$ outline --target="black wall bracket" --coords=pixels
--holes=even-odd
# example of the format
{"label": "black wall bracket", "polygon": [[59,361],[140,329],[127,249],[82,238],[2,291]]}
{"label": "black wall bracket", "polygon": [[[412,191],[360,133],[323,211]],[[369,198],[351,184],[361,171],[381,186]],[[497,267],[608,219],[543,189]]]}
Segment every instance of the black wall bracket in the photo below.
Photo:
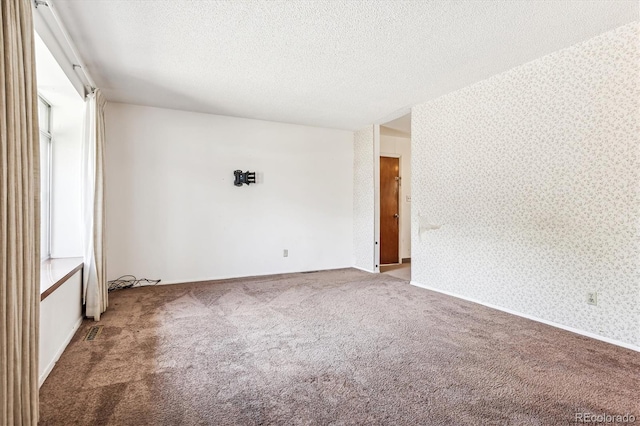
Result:
{"label": "black wall bracket", "polygon": [[235,176],[234,185],[240,187],[244,184],[248,185],[252,183],[256,183],[256,173],[247,171],[243,172],[240,170],[235,170],[234,173]]}

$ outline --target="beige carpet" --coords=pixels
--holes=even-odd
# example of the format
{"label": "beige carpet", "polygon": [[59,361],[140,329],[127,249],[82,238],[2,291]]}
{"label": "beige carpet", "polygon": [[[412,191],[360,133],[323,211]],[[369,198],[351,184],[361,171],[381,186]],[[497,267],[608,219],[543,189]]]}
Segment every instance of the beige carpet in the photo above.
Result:
{"label": "beige carpet", "polygon": [[542,425],[574,424],[576,412],[640,415],[640,354],[447,296],[410,286],[407,282],[387,275],[373,275],[349,269],[345,270],[122,290],[111,294],[110,308],[100,322],[105,328],[94,342],[83,341],[84,334],[94,323],[86,320],[41,389],[41,423],[49,425],[260,425],[264,424],[303,425],[353,424],[390,425],[479,425],[483,424]]}
{"label": "beige carpet", "polygon": [[405,264],[389,265],[380,265],[380,273],[388,275],[407,281],[411,280],[411,263],[403,263]]}

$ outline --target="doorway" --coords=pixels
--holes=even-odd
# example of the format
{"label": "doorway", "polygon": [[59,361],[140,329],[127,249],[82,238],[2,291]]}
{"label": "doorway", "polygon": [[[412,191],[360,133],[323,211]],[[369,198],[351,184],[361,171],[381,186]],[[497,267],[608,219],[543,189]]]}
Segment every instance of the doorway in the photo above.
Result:
{"label": "doorway", "polygon": [[375,213],[376,253],[375,262],[379,272],[388,273],[393,269],[394,274],[401,264],[404,275],[410,276],[411,249],[411,219],[412,215],[411,198],[411,115],[407,114],[379,126],[378,139],[374,138],[375,192]]}
{"label": "doorway", "polygon": [[399,244],[400,239],[399,230],[400,213],[399,209],[400,183],[400,163],[399,158],[380,156],[380,263],[383,265],[400,263]]}

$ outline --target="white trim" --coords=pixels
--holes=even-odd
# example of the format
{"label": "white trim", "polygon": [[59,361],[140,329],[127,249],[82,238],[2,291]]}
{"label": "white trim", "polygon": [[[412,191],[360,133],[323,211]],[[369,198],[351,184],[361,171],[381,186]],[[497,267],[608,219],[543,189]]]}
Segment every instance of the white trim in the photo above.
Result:
{"label": "white trim", "polygon": [[55,356],[49,364],[45,369],[39,379],[39,386],[40,388],[52,370],[66,348],[72,339],[82,323],[84,317],[80,317],[74,325],[64,342],[57,351]]}
{"label": "white trim", "polygon": [[[47,205],[46,218],[46,235],[39,237],[46,239],[46,253],[40,253],[41,261],[47,260],[52,257],[52,220],[53,198],[53,146],[52,123],[52,104],[43,96],[38,91],[38,112],[40,108],[40,101],[44,104],[47,111],[47,116],[46,131],[40,128],[38,120],[39,134],[39,139],[43,136],[48,140],[46,156],[47,168],[48,176],[46,176]],[[40,167],[40,173],[42,170],[42,163]],[[40,152],[40,158],[42,158],[42,152]]]}
{"label": "white trim", "polygon": [[374,123],[373,128],[374,132],[373,151],[374,180],[373,184],[374,188],[374,255],[373,264],[374,272],[379,273],[380,257],[380,138],[380,125],[375,125]]}
{"label": "white trim", "polygon": [[412,280],[410,283],[411,285],[461,299],[475,303],[494,309],[531,320],[558,328],[581,335],[608,343],[635,351],[640,352],[640,346],[635,345],[613,339],[590,332],[578,329],[543,319],[527,314],[521,313],[510,309],[487,303],[474,299],[422,284]]}

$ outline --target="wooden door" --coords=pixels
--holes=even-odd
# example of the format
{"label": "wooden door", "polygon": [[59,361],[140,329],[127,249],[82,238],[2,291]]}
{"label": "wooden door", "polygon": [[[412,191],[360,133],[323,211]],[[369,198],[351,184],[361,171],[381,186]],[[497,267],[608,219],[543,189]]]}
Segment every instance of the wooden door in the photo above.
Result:
{"label": "wooden door", "polygon": [[399,171],[399,158],[380,157],[380,264],[399,263],[399,188],[400,184]]}

